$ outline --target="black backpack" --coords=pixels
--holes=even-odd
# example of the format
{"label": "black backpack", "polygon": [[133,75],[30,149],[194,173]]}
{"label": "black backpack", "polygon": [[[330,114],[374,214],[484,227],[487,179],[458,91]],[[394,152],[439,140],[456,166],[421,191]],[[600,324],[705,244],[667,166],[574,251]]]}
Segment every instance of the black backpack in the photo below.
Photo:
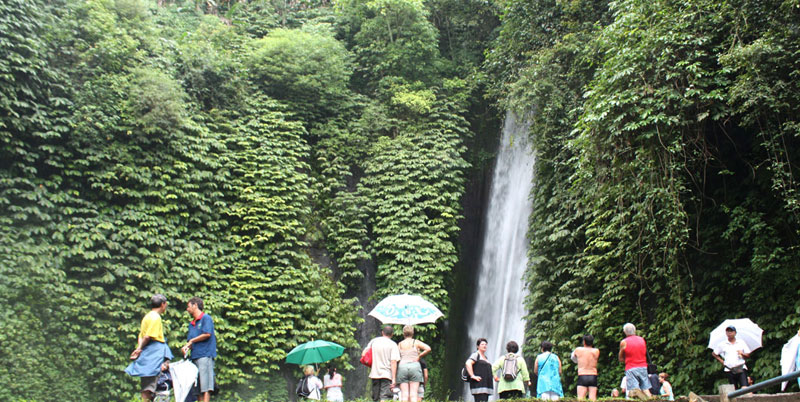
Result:
{"label": "black backpack", "polygon": [[296,388],[296,392],[297,396],[301,397],[306,398],[311,394],[310,390],[308,386],[308,376],[304,376],[298,383]]}

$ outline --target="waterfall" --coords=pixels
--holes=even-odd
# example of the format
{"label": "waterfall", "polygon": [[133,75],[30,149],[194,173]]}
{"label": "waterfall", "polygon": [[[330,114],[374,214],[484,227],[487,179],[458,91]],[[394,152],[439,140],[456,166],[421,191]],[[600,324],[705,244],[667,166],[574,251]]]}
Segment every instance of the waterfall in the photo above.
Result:
{"label": "waterfall", "polygon": [[[467,332],[472,352],[475,348],[475,340],[481,337],[488,339],[487,357],[493,362],[505,352],[505,344],[512,339],[523,347],[525,323],[523,319],[525,313],[524,300],[526,293],[523,277],[527,264],[527,228],[532,206],[529,197],[532,187],[534,157],[528,139],[528,125],[520,122],[512,113],[508,113],[505,119],[502,136],[494,170],[488,207],[486,212],[482,251],[473,298],[474,308],[467,324]],[[465,401],[472,401],[471,396],[465,395]]]}

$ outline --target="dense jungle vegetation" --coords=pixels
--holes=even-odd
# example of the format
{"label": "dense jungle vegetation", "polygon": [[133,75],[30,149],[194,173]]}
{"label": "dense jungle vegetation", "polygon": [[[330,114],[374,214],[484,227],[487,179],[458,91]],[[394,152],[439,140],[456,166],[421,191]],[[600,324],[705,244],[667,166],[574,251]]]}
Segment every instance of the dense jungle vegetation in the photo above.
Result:
{"label": "dense jungle vegetation", "polygon": [[[800,200],[796,180],[800,143],[800,0],[206,0],[6,0],[0,4],[0,318],[0,398],[7,400],[135,400],[138,382],[123,373],[150,295],[160,291],[170,299],[164,325],[174,351],[185,337],[185,300],[201,295],[217,326],[219,400],[286,400],[298,367],[282,363],[288,350],[312,338],[339,342],[356,356],[366,305],[392,292],[421,293],[448,314],[464,301],[460,276],[470,274],[459,236],[480,212],[464,209],[490,163],[504,109],[529,118],[536,156],[530,243],[527,351],[550,339],[565,364],[564,385],[574,391],[574,369],[567,356],[583,333],[593,333],[601,350],[601,393],[618,384],[622,369],[615,356],[623,322],[635,322],[660,367],[671,374],[677,394],[712,392],[723,377],[706,346],[708,332],[725,318],[750,317],[765,329],[765,347],[753,355],[752,374],[757,380],[777,375],[780,348],[800,327],[800,288],[797,284]],[[421,338],[434,345],[429,392],[442,400],[458,387],[457,374],[444,371],[445,349],[448,325],[447,320],[422,328]],[[352,360],[345,356],[336,363],[347,368]]]}

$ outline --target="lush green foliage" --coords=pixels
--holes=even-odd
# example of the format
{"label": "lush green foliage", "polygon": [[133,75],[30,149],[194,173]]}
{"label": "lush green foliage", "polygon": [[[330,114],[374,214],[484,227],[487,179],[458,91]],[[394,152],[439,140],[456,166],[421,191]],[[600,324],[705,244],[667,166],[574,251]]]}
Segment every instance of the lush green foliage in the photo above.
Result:
{"label": "lush green foliage", "polygon": [[[565,356],[584,332],[594,333],[602,350],[601,388],[604,394],[622,375],[615,356],[622,323],[633,321],[648,340],[657,363],[672,375],[677,393],[709,391],[721,377],[705,346],[705,334],[725,317],[751,316],[766,329],[765,347],[754,355],[753,372],[757,379],[777,374],[777,352],[800,324],[796,272],[800,202],[797,186],[800,91],[800,9],[796,0],[603,1],[473,0],[276,1],[10,0],[0,4],[0,270],[0,398],[51,400],[53,382],[75,401],[135,399],[136,383],[122,373],[149,295],[162,291],[172,303],[164,318],[170,344],[176,351],[185,335],[184,301],[202,295],[217,326],[219,340],[218,379],[228,399],[285,400],[297,368],[283,364],[284,355],[299,342],[322,338],[340,342],[356,355],[360,304],[396,292],[419,292],[449,313],[458,271],[462,197],[490,158],[485,146],[496,138],[495,113],[484,93],[502,96],[501,106],[528,117],[537,157],[530,235],[528,351],[544,338],[555,342],[568,374],[575,368]],[[446,396],[443,347],[436,350],[430,362],[435,398]],[[431,325],[420,333],[430,344],[444,345],[443,326]],[[365,280],[376,282],[373,295],[360,294]],[[336,363],[347,369],[350,355]]]}
{"label": "lush green foliage", "polygon": [[[631,0],[615,2],[508,2],[497,52],[508,59],[489,59],[490,70],[503,63],[499,78],[511,83],[498,89],[509,93],[508,104],[530,115],[537,156],[537,174],[531,230],[529,346],[546,339],[555,341],[564,356],[577,345],[582,333],[593,333],[602,352],[601,389],[615,386],[622,372],[615,360],[623,322],[634,322],[649,342],[655,362],[672,375],[677,393],[711,392],[713,383],[724,379],[706,347],[707,333],[725,318],[749,316],[765,328],[765,347],[754,355],[753,377],[763,379],[777,374],[780,346],[798,330],[798,288],[789,280],[797,263],[797,225],[793,176],[797,142],[796,89],[798,15],[795,2],[700,1],[672,2]],[[586,14],[575,10],[597,10]],[[567,373],[575,369],[567,362]]]}
{"label": "lush green foliage", "polygon": [[[339,21],[327,2],[147,2],[139,0],[13,1],[0,5],[0,157],[0,290],[0,306],[8,318],[0,321],[0,395],[5,399],[52,400],[52,383],[71,400],[124,400],[135,398],[137,382],[122,373],[151,293],[165,293],[171,305],[164,317],[168,340],[174,351],[182,346],[187,318],[182,306],[190,296],[201,295],[215,320],[219,343],[218,378],[226,399],[288,399],[286,383],[299,372],[282,361],[297,343],[324,338],[357,350],[358,300],[350,298],[368,266],[378,266],[380,284],[375,297],[407,290],[421,293],[447,310],[449,273],[457,260],[456,238],[466,164],[463,141],[469,138],[466,96],[472,87],[459,78],[440,75],[438,68],[411,69],[439,63],[435,28],[425,18],[429,13],[422,2],[369,4],[370,10],[406,10],[390,29],[414,28],[414,36],[397,35],[387,42],[370,43],[384,14],[374,15],[355,25],[367,27],[357,43],[370,52],[350,52],[357,44],[336,39],[333,34],[354,21],[351,14]],[[380,95],[371,97],[379,83],[357,86],[350,81],[352,69],[394,78],[380,84]],[[425,334],[430,340],[442,336],[433,325]],[[347,354],[338,364],[349,367]]]}
{"label": "lush green foliage", "polygon": [[276,99],[285,101],[304,123],[312,125],[336,115],[337,110],[344,102],[343,98],[349,94],[347,87],[352,69],[350,55],[341,43],[328,34],[296,30],[276,29],[257,42],[251,58],[246,64],[253,80],[264,93]]}

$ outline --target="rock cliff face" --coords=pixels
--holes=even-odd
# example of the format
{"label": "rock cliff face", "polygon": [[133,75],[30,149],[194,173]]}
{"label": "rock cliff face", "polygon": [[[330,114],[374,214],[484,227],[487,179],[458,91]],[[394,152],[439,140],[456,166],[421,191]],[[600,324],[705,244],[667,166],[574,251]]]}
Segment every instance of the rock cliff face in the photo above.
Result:
{"label": "rock cliff face", "polygon": [[[356,294],[349,297],[356,296],[362,308],[359,314],[365,321],[356,329],[355,337],[363,349],[369,341],[369,340],[378,335],[380,324],[376,319],[367,316],[378,301],[368,299],[376,292],[376,266],[370,261],[365,261],[359,264],[359,268],[364,274],[361,287],[358,290]],[[368,369],[359,363],[361,349],[352,352],[351,362],[353,369],[342,374],[345,378],[344,389],[345,399],[354,399],[366,395],[368,388]]]}
{"label": "rock cliff face", "polygon": [[[443,380],[450,391],[449,398],[457,400],[461,397],[464,384],[460,379],[458,374],[466,358],[474,349],[474,340],[469,339],[467,331],[467,323],[471,318],[477,301],[475,293],[477,273],[480,265],[481,251],[483,247],[486,211],[489,201],[493,175],[496,163],[496,156],[489,160],[473,162],[475,165],[468,178],[462,203],[463,219],[460,225],[459,245],[460,249],[460,260],[453,273],[453,288],[450,294],[450,312],[446,325],[445,343],[446,347],[444,369],[447,374]],[[498,149],[501,119],[485,123],[487,130],[493,131],[493,134],[484,134],[478,139],[482,144],[474,146],[490,154],[494,155]]]}
{"label": "rock cliff face", "polygon": [[458,399],[461,395],[461,389],[463,385],[458,375],[451,373],[459,373],[462,364],[475,345],[467,337],[467,331],[466,324],[470,317],[475,303],[474,292],[470,290],[475,288],[475,275],[478,269],[481,249],[483,244],[484,213],[490,189],[494,163],[488,163],[483,166],[476,168],[467,185],[463,202],[464,217],[459,238],[460,252],[460,260],[455,269],[453,286],[450,299],[450,313],[447,323],[446,335],[445,372],[452,374],[443,379],[451,391],[450,395],[451,399]]}

